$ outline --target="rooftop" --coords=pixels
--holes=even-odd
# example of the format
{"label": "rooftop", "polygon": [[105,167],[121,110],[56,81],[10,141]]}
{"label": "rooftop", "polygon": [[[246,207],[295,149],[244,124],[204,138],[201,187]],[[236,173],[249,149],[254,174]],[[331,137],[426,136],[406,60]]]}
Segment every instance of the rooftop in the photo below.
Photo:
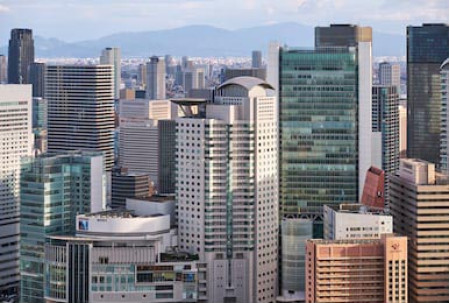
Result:
{"label": "rooftop", "polygon": [[83,214],[82,216],[84,217],[101,218],[145,218],[156,217],[165,216],[162,214],[155,214],[143,216],[139,216],[134,213],[134,211],[132,211],[124,209],[117,209],[113,210],[109,210],[100,212]]}
{"label": "rooftop", "polygon": [[224,82],[224,83],[217,87],[217,89],[221,89],[227,86],[232,85],[236,85],[244,87],[245,89],[250,90],[254,87],[257,86],[262,86],[263,88],[270,89],[274,90],[274,88],[269,84],[265,81],[259,78],[253,77],[249,77],[246,76],[242,77],[238,77],[232,78]]}
{"label": "rooftop", "polygon": [[152,195],[154,196],[137,197],[129,198],[129,199],[145,201],[150,202],[155,202],[159,203],[170,202],[175,200],[175,196],[173,195],[163,195],[165,196],[159,195]]}

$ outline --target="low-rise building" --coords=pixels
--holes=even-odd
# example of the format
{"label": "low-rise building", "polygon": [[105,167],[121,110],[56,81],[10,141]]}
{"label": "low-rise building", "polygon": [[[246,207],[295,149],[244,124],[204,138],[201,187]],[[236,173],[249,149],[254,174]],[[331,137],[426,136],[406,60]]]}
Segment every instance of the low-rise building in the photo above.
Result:
{"label": "low-rise building", "polygon": [[406,303],[408,294],[407,273],[407,238],[402,236],[384,235],[381,239],[363,240],[308,240],[306,246],[306,303],[343,302],[353,302],[357,303],[366,302]]}
{"label": "low-rise building", "polygon": [[47,303],[65,302],[69,303],[88,302],[92,303],[101,302],[199,302],[206,297],[206,267],[198,261],[198,256],[179,252],[174,248],[176,244],[176,229],[170,229],[170,215],[135,216],[132,211],[108,211],[77,216],[77,232],[75,236],[53,236],[49,238],[45,248],[45,298]]}

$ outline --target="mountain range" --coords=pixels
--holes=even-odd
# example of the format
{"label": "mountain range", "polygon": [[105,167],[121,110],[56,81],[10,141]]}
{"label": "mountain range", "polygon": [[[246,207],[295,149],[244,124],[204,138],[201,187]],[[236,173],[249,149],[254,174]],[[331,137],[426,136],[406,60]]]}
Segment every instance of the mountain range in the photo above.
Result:
{"label": "mountain range", "polygon": [[[119,47],[122,51],[122,57],[144,57],[148,56],[170,54],[174,56],[183,56],[183,55],[200,57],[215,56],[250,56],[251,50],[261,50],[266,53],[269,41],[277,41],[290,46],[313,47],[314,43],[314,27],[293,23],[279,23],[271,25],[260,26],[235,30],[228,30],[206,25],[195,25],[165,30],[138,32],[126,32],[109,35],[98,39],[69,43],[55,38],[44,38],[40,36],[35,36],[35,49],[36,57],[41,58],[68,57],[97,57],[104,47]],[[406,56],[406,39],[404,35],[389,34],[373,31],[373,56]],[[0,48],[0,53],[7,54],[7,45]]]}

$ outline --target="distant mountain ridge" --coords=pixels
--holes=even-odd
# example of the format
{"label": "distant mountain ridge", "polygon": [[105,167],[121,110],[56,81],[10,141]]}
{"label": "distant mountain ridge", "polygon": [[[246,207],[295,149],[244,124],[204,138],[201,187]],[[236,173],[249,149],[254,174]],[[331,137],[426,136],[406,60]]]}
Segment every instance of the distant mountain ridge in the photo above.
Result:
{"label": "distant mountain ridge", "polygon": [[[103,48],[112,46],[121,48],[123,57],[145,57],[153,55],[159,55],[170,54],[174,56],[195,56],[199,57],[216,56],[250,56],[251,50],[261,50],[266,53],[269,41],[277,41],[290,46],[313,47],[314,43],[314,27],[291,22],[232,30],[228,30],[206,25],[195,25],[165,30],[138,32],[126,32],[109,35],[98,39],[70,43],[54,38],[44,38],[40,36],[35,36],[35,45],[36,57],[52,58],[57,57],[98,57]],[[406,56],[406,36],[400,35],[381,33],[373,31],[373,56]],[[0,53],[7,54],[7,46],[0,47]]]}

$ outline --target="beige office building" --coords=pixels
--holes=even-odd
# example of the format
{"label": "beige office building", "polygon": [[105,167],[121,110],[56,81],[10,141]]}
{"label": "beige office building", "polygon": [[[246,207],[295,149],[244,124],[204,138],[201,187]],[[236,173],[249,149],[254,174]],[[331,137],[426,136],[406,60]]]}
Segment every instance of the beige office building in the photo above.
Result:
{"label": "beige office building", "polygon": [[449,302],[449,192],[448,177],[436,172],[434,164],[419,159],[402,159],[398,173],[392,177],[390,208],[393,216],[394,232],[402,234],[409,238],[408,251],[409,262],[408,266],[409,274],[409,302],[427,302],[440,303]]}
{"label": "beige office building", "polygon": [[392,235],[383,235],[381,239],[365,240],[328,240],[316,239],[308,240],[306,246],[306,303],[342,303],[347,302],[407,303],[407,237]]}

